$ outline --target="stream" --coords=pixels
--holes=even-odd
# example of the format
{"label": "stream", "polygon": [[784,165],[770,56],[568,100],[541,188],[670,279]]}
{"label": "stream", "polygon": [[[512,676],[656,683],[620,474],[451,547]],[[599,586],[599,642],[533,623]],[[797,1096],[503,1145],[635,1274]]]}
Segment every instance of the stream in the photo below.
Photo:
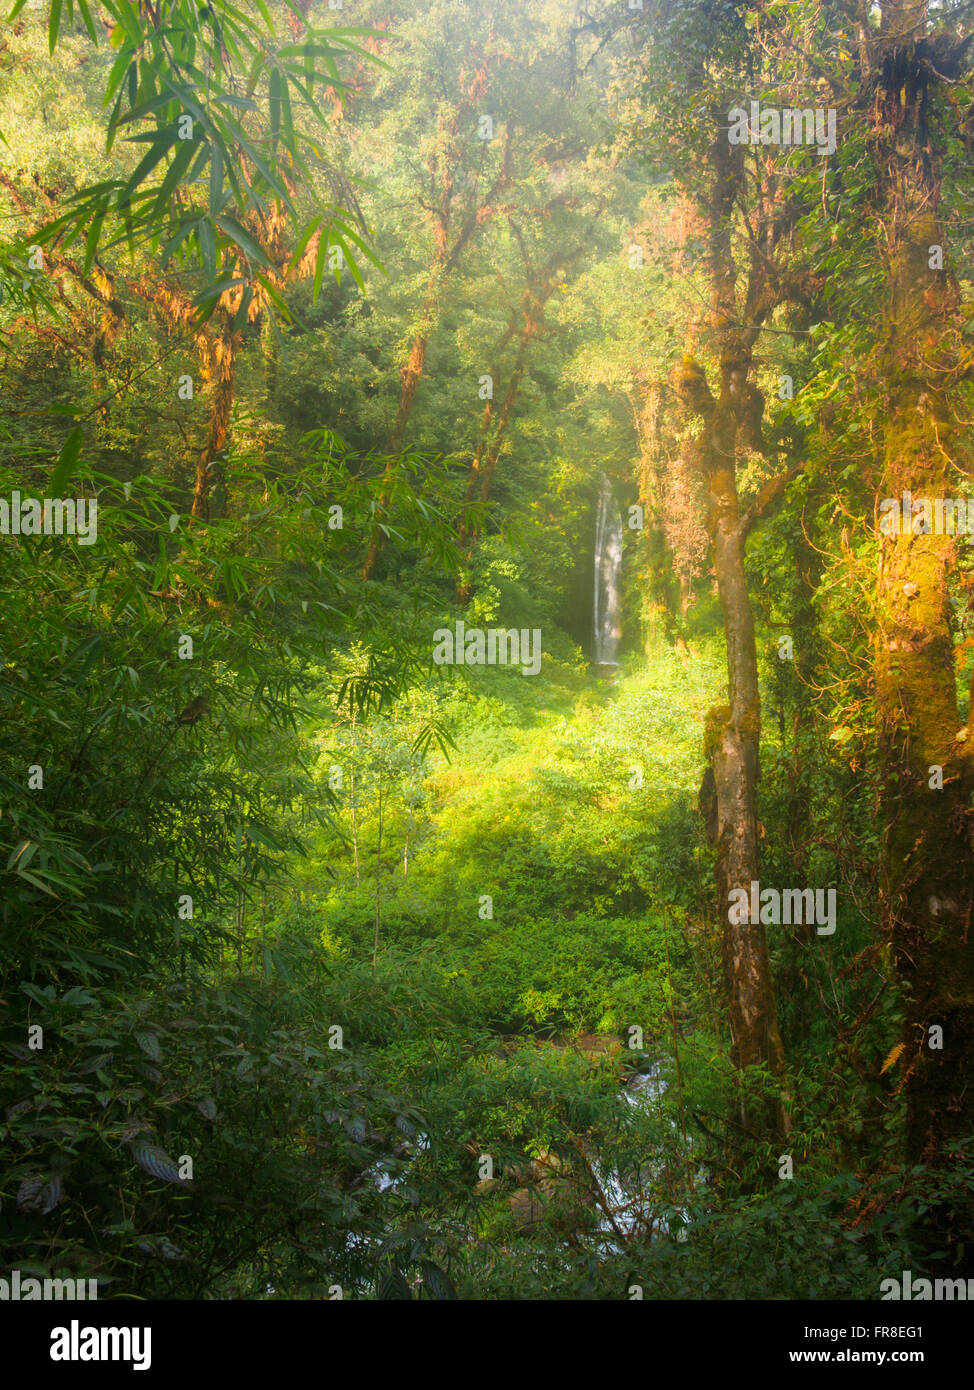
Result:
{"label": "stream", "polygon": [[[599,1189],[596,1203],[600,1211],[597,1232],[615,1239],[600,1240],[598,1248],[606,1253],[621,1253],[623,1248],[618,1242],[619,1238],[634,1235],[641,1227],[647,1229],[651,1238],[668,1233],[670,1228],[666,1217],[656,1214],[659,1200],[656,1196],[642,1195],[646,1182],[633,1184],[615,1169],[607,1168],[596,1160],[591,1165],[591,1171]],[[662,1075],[662,1062],[653,1062],[646,1072],[634,1074],[617,1094],[627,1105],[639,1110],[656,1112],[667,1084]],[[400,1166],[396,1160],[381,1160],[369,1170],[368,1175],[379,1192],[395,1190],[408,1180],[412,1163],[396,1177],[388,1170]],[[429,1136],[421,1133],[408,1149],[415,1157],[429,1148]],[[661,1170],[660,1166],[649,1164],[654,1178]],[[689,1220],[688,1213],[682,1209],[679,1214],[686,1224]],[[686,1239],[685,1225],[677,1234],[678,1239]]]}

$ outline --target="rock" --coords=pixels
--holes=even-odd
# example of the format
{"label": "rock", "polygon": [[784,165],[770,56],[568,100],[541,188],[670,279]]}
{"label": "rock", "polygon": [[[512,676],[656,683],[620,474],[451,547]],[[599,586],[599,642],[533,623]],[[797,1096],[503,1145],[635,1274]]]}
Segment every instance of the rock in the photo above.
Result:
{"label": "rock", "polygon": [[533,1190],[529,1188],[521,1188],[513,1193],[508,1199],[508,1206],[516,1219],[519,1229],[524,1229],[540,1223],[544,1209],[542,1203]]}
{"label": "rock", "polygon": [[587,1056],[594,1059],[599,1058],[614,1058],[622,1051],[622,1045],[618,1037],[590,1034],[578,1036],[574,1041],[574,1045]]}
{"label": "rock", "polygon": [[536,1181],[549,1178],[551,1174],[562,1166],[558,1155],[546,1150],[530,1161],[530,1169],[531,1177]]}

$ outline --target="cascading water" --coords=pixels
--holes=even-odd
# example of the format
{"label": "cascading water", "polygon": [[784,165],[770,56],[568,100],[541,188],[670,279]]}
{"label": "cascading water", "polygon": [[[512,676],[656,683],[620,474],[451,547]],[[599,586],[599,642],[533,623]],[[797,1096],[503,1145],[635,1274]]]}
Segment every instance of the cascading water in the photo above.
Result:
{"label": "cascading water", "polygon": [[621,634],[621,593],[622,525],[621,513],[614,496],[610,479],[602,472],[596,522],[595,551],[593,646],[593,661],[595,665],[618,666],[617,652]]}

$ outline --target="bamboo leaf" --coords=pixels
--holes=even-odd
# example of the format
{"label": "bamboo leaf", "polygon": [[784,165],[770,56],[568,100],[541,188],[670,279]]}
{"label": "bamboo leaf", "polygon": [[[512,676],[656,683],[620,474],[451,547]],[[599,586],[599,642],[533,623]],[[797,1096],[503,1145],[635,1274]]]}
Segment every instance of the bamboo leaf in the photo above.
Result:
{"label": "bamboo leaf", "polygon": [[272,268],[269,259],[251,234],[234,219],[228,216],[221,216],[216,219],[218,225],[234,243],[242,249],[249,258],[256,261],[268,269]]}
{"label": "bamboo leaf", "polygon": [[62,0],[51,0],[51,5],[48,28],[49,52],[53,55],[59,36],[62,7]]}
{"label": "bamboo leaf", "polygon": [[64,488],[76,465],[80,452],[83,439],[83,432],[80,426],[75,426],[70,432],[62,448],[51,478],[51,496],[57,498],[62,497]]}

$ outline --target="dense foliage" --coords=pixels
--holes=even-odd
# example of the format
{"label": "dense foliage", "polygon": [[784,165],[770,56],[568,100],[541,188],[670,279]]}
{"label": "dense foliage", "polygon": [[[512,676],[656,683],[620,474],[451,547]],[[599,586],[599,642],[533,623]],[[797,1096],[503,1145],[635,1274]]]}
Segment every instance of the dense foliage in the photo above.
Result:
{"label": "dense foliage", "polygon": [[[674,1],[486,6],[477,0],[18,1],[0,37],[0,495],[97,505],[97,534],[0,534],[0,1246],[3,1268],[98,1279],[101,1298],[872,1298],[903,1269],[974,1274],[974,967],[971,963],[974,570],[967,536],[883,540],[877,504],[903,485],[970,499],[970,201],[974,111],[966,5]],[[835,892],[835,932],[773,922],[743,965],[728,944],[726,895],[749,863],[764,884]],[[623,522],[621,665],[590,664],[596,507],[604,474]],[[838,112],[836,149],[749,147],[727,160],[727,107],[751,100]],[[435,632],[465,626],[542,631],[541,670],[434,663]],[[929,284],[916,267],[915,238],[947,249]],[[754,815],[728,820],[732,774]],[[738,709],[751,625],[754,692]],[[741,1025],[752,999],[758,1045]]]}

